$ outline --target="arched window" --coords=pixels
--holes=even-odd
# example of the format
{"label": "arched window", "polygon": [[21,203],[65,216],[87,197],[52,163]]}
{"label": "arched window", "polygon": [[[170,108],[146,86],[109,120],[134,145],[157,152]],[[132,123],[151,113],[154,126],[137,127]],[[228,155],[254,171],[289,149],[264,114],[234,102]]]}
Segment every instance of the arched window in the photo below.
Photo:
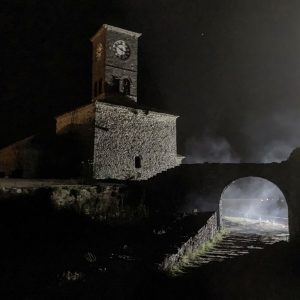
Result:
{"label": "arched window", "polygon": [[120,79],[114,76],[113,75],[112,86],[112,92],[115,93],[119,93],[120,91]]}
{"label": "arched window", "polygon": [[126,79],[123,79],[123,95],[130,95],[130,80],[128,78],[124,78]]}

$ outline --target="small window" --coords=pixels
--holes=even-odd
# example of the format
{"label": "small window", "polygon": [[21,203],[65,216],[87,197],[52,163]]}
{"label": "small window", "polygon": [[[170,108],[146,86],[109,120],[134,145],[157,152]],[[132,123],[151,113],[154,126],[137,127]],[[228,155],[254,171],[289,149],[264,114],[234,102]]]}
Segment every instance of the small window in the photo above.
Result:
{"label": "small window", "polygon": [[135,168],[141,168],[141,157],[140,156],[136,156],[135,159]]}

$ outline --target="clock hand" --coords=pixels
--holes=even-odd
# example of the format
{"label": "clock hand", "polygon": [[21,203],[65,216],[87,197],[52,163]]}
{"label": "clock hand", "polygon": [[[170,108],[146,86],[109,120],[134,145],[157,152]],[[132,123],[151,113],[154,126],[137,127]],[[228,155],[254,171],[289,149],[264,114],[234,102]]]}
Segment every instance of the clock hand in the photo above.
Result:
{"label": "clock hand", "polygon": [[117,47],[119,51],[123,52],[121,53],[124,54],[125,54],[125,51],[121,45]]}

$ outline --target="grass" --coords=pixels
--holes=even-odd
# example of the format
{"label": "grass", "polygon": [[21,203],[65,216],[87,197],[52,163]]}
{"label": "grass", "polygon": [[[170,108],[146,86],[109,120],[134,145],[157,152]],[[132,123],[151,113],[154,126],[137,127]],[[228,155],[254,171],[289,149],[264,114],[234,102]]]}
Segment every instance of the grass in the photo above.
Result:
{"label": "grass", "polygon": [[184,273],[185,273],[185,269],[188,268],[197,266],[197,262],[200,256],[201,256],[213,249],[216,245],[222,241],[224,237],[228,235],[229,231],[225,229],[221,229],[212,239],[204,243],[195,249],[192,250],[187,252],[186,254],[182,256],[178,262],[166,270],[169,275],[174,276],[179,276]]}

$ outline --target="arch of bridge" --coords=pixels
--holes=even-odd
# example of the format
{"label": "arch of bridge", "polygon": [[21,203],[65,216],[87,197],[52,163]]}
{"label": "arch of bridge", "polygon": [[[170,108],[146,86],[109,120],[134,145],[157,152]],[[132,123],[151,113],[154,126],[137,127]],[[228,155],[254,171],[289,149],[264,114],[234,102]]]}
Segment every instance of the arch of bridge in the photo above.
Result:
{"label": "arch of bridge", "polygon": [[246,177],[257,177],[265,179],[275,184],[281,190],[288,201],[289,197],[289,177],[285,174],[289,173],[287,162],[281,163],[259,164],[252,163],[236,164],[223,164],[209,163],[189,165],[182,165],[177,174],[174,174],[177,179],[177,185],[180,184],[184,186],[187,191],[193,191],[200,194],[209,194],[214,195],[219,199],[224,189],[235,180]]}
{"label": "arch of bridge", "polygon": [[259,177],[270,181],[276,185],[283,193],[287,202],[289,213],[289,218],[290,240],[300,240],[300,147],[293,151],[288,160],[280,163],[246,163],[234,164],[208,163],[188,165],[180,165],[179,167],[169,170],[163,174],[156,176],[148,182],[150,200],[157,201],[160,199],[164,208],[173,207],[185,201],[189,197],[186,197],[190,192],[196,195],[205,196],[207,200],[215,203],[217,208],[223,191],[228,185],[239,178],[250,177]]}

